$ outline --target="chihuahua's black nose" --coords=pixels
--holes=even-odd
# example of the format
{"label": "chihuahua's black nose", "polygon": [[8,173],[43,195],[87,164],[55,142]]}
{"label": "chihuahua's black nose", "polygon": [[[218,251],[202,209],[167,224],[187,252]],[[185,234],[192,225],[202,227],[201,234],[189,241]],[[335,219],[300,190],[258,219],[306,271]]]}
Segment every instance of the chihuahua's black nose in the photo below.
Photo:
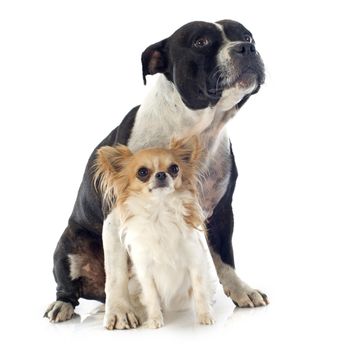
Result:
{"label": "chihuahua's black nose", "polygon": [[165,180],[166,176],[166,173],[164,172],[159,172],[155,174],[156,179],[161,181]]}

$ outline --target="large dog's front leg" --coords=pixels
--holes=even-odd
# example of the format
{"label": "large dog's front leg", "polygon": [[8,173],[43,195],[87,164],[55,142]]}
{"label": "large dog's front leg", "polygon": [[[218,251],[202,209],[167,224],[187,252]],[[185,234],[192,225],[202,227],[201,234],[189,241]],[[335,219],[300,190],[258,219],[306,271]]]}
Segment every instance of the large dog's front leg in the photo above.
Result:
{"label": "large dog's front leg", "polygon": [[227,210],[221,210],[217,207],[208,223],[208,234],[210,251],[215,265],[219,280],[223,287],[225,294],[230,297],[237,307],[251,307],[264,306],[268,304],[268,300],[266,295],[258,290],[252,288],[238,277],[234,264],[232,244],[233,216],[231,209]]}
{"label": "large dog's front leg", "polygon": [[128,287],[128,276],[127,253],[121,242],[119,235],[119,223],[112,211],[105,220],[103,226],[103,239],[104,261],[106,276],[106,282],[105,287],[106,299],[104,323],[105,328],[110,330],[115,329],[123,329],[136,328],[139,324],[130,302]]}
{"label": "large dog's front leg", "polygon": [[224,291],[238,307],[251,307],[264,306],[268,304],[267,296],[263,293],[256,289],[252,288],[238,277],[235,268],[232,244],[232,238],[234,223],[233,213],[231,205],[233,193],[237,176],[237,170],[234,161],[232,157],[232,167],[230,181],[226,193],[215,208],[211,217],[207,220],[208,242],[209,247],[220,282],[223,286]]}

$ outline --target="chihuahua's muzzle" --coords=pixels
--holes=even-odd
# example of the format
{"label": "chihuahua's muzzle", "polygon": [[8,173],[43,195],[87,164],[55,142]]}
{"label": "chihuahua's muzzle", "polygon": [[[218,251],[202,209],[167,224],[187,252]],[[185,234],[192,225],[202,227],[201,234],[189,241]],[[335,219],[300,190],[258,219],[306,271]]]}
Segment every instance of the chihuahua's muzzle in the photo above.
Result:
{"label": "chihuahua's muzzle", "polygon": [[157,172],[154,176],[154,178],[152,182],[152,188],[151,186],[150,192],[157,189],[168,188],[170,187],[169,178],[169,177],[166,172]]}

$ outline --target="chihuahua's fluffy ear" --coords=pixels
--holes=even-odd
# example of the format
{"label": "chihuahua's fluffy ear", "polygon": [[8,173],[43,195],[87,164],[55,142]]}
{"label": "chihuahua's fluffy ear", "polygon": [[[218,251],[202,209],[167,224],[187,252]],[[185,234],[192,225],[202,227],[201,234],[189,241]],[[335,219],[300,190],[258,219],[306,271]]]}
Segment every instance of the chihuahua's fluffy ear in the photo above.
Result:
{"label": "chihuahua's fluffy ear", "polygon": [[105,146],[98,149],[97,152],[96,164],[101,171],[108,172],[120,172],[125,165],[128,158],[132,156],[132,154],[128,147],[124,145],[119,144],[113,147],[109,146]]}
{"label": "chihuahua's fluffy ear", "polygon": [[127,186],[127,176],[123,175],[123,170],[129,160],[133,155],[127,146],[119,144],[113,147],[109,146],[100,147],[96,152],[95,169],[94,180],[95,188],[100,190],[104,201],[109,206],[113,205],[118,194],[123,192]]}
{"label": "chihuahua's fluffy ear", "polygon": [[173,138],[170,143],[170,149],[184,162],[189,164],[191,163],[195,163],[199,160],[201,152],[201,149],[198,137],[194,136],[190,137],[191,138],[177,139]]}

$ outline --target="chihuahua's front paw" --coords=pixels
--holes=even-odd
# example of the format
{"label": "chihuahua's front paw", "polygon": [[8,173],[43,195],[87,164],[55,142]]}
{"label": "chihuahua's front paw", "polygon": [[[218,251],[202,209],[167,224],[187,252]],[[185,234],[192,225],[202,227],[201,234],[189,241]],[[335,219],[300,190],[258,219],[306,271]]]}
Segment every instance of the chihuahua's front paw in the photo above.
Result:
{"label": "chihuahua's front paw", "polygon": [[116,307],[111,310],[106,311],[104,318],[104,327],[109,330],[118,329],[120,330],[125,329],[135,328],[139,325],[139,321],[136,315],[132,309],[128,309],[120,308]]}
{"label": "chihuahua's front paw", "polygon": [[144,324],[147,328],[154,329],[160,328],[164,326],[163,316],[161,315],[158,316],[149,318]]}
{"label": "chihuahua's front paw", "polygon": [[198,315],[198,320],[200,324],[207,325],[211,325],[215,323],[215,322],[211,314],[208,312],[209,313],[205,313]]}

